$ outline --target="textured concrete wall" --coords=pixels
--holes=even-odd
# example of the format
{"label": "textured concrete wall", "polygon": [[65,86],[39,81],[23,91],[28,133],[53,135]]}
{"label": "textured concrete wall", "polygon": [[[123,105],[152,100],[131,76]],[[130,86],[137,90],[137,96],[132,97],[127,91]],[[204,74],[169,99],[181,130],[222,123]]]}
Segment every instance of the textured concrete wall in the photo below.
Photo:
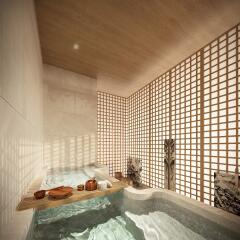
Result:
{"label": "textured concrete wall", "polygon": [[0,10],[0,116],[0,200],[0,239],[24,239],[32,216],[32,211],[28,211],[18,214],[15,209],[21,197],[27,190],[29,185],[41,168],[42,162],[42,63],[35,16],[33,1],[29,0],[2,0]]}
{"label": "textured concrete wall", "polygon": [[75,168],[92,163],[96,162],[96,152],[97,116],[97,103],[96,80],[88,77],[48,65],[44,65],[44,162],[45,166],[52,169],[59,168]]}

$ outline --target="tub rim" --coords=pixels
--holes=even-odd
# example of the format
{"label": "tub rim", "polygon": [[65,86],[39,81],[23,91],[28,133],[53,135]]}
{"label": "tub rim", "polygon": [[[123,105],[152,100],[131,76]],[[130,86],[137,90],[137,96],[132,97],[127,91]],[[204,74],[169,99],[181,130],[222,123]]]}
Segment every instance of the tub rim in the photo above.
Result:
{"label": "tub rim", "polygon": [[179,194],[170,190],[157,188],[151,188],[138,190],[130,186],[124,189],[124,195],[131,199],[139,201],[150,199],[159,199],[163,198],[172,202],[176,204],[181,207],[186,208],[192,212],[218,224],[219,225],[226,228],[231,231],[240,235],[240,217],[231,213],[225,211],[221,209],[208,205],[204,203]]}

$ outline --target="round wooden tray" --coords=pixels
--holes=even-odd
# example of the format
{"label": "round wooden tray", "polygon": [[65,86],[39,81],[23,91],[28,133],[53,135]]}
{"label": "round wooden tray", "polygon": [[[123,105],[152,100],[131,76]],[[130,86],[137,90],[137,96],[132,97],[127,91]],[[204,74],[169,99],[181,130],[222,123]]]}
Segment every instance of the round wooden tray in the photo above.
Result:
{"label": "round wooden tray", "polygon": [[71,195],[72,193],[73,188],[71,187],[62,187],[62,188],[51,190],[49,191],[48,195],[53,198],[58,199],[65,198]]}

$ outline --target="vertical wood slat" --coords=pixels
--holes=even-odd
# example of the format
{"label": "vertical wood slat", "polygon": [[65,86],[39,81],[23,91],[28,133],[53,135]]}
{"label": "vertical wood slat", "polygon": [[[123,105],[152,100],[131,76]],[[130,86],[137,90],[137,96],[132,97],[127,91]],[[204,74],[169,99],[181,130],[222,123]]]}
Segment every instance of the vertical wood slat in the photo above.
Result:
{"label": "vertical wood slat", "polygon": [[220,56],[219,49],[219,38],[217,41],[218,50],[217,57],[217,64],[218,68],[217,75],[217,97],[218,101],[217,108],[217,136],[217,154],[217,173],[219,173],[219,167],[220,151],[220,120],[220,72],[219,74],[220,65],[219,54]]}
{"label": "vertical wood slat", "polygon": [[[212,101],[212,95],[210,91],[209,99],[210,97],[209,102],[209,115],[210,119],[209,124],[210,124],[209,129],[209,156],[210,154],[209,159],[209,166],[211,172],[212,167],[211,169],[212,159],[212,135],[211,137],[212,131],[212,103],[211,105]],[[209,195],[210,193],[210,203],[212,198],[211,191],[211,173],[210,171],[209,178],[210,179],[208,179],[210,183],[210,190]],[[210,64],[209,66],[211,70],[212,67],[212,54],[210,54]],[[212,81],[210,81],[209,84],[210,84],[209,88],[212,89]],[[204,56],[203,57],[204,59]],[[204,190],[205,192],[205,189]]]}
{"label": "vertical wood slat", "polygon": [[151,128],[152,123],[151,112],[152,112],[151,109],[152,102],[151,101],[152,97],[151,99],[151,85],[150,83],[148,87],[149,95],[149,101],[148,99],[149,105],[148,103],[149,107],[149,120],[148,125],[149,129],[148,132],[149,130],[148,138],[149,144],[149,148],[148,165],[148,169],[149,177],[148,186],[150,186],[151,182],[151,145],[152,141],[151,136],[152,138],[151,133],[152,129]]}
{"label": "vertical wood slat", "polygon": [[[182,193],[182,156],[180,153],[179,158],[180,156],[179,163],[179,173],[180,189],[180,193]],[[180,132],[179,137],[179,141],[182,141],[182,115],[183,114],[179,113],[179,125],[180,129],[179,134]],[[181,85],[179,86],[180,90],[180,95],[181,97],[182,92],[182,88],[180,87]],[[179,148],[181,149],[182,147],[181,143],[178,143]],[[180,98],[179,103],[180,101],[180,107],[182,103],[182,101],[183,99]],[[181,82],[181,78],[179,78],[179,82]],[[179,73],[181,77],[181,70]],[[180,70],[180,66],[181,66],[180,64],[179,68]],[[180,152],[182,151],[180,150],[179,150]]]}
{"label": "vertical wood slat", "polygon": [[229,39],[227,34],[226,41],[226,67],[226,85],[226,171],[228,174],[228,164],[229,148],[229,117],[229,107],[228,90],[228,86],[229,68],[228,69],[229,64],[228,59],[229,59],[228,55]]}
{"label": "vertical wood slat", "polygon": [[[184,93],[185,97],[184,106],[185,111],[184,112],[184,133],[185,131],[184,138],[184,154],[186,157],[186,140],[187,128],[186,121],[187,123],[186,113],[187,115],[186,104],[187,103],[186,96],[186,79],[187,81],[186,74],[186,61],[184,64],[184,71],[183,69],[184,76],[183,78],[185,83],[184,86]],[[186,170],[186,164],[184,164],[184,193],[186,196],[186,173],[187,175]]]}
{"label": "vertical wood slat", "polygon": [[237,25],[236,36],[237,45],[236,48],[236,167],[235,172],[239,173],[239,168],[238,170],[239,162],[239,129],[239,110],[239,91],[240,91],[239,86],[239,67],[240,69],[239,62],[240,48],[239,44],[240,38],[239,34],[240,28],[240,24],[238,27]]}
{"label": "vertical wood slat", "polygon": [[204,78],[204,72],[203,65],[204,67],[203,55],[204,53],[202,49],[200,52],[200,201],[204,201],[204,160]]}
{"label": "vertical wood slat", "polygon": [[172,139],[172,83],[171,81],[172,77],[172,73],[170,70],[169,74],[169,78],[168,82],[169,86],[169,139]]}
{"label": "vertical wood slat", "polygon": [[[177,123],[176,119],[177,113],[176,109],[177,103],[176,97],[177,95],[176,80],[176,71],[174,74],[174,83],[175,89],[174,87],[175,91],[173,93],[175,97],[174,100],[175,116],[174,115],[175,119],[174,124],[175,124],[174,128],[175,134],[173,138],[173,133],[171,133],[173,139],[174,137],[176,145],[176,147],[178,143],[177,140],[176,135]],[[172,71],[174,70],[171,70],[171,79],[172,77],[172,73],[173,75]],[[177,164],[177,155],[175,160],[176,162]],[[176,180],[176,189],[177,187],[177,178]],[[177,169],[176,171],[176,179],[177,177]],[[170,122],[170,125],[172,125],[172,122]],[[172,113],[171,111],[170,114],[172,116]],[[172,81],[172,79],[169,80]],[[172,100],[172,95],[171,98]],[[174,117],[172,117],[170,117],[172,118]],[[172,84],[171,85],[172,87]],[[172,94],[172,91],[171,92]],[[172,105],[172,102],[171,103]],[[173,107],[172,108],[173,110]],[[177,189],[176,190],[177,192]]]}
{"label": "vertical wood slat", "polygon": [[[192,80],[191,82],[192,78],[192,71],[190,71],[190,153],[192,153],[192,143],[191,145],[192,141]],[[192,196],[192,158],[190,158],[190,199]],[[192,69],[192,61],[190,61],[190,69]]]}
{"label": "vertical wood slat", "polygon": [[[196,99],[196,111],[197,109],[196,124],[197,128],[196,135],[196,156],[197,154],[196,163],[196,186],[197,184],[196,189],[196,199],[197,201],[200,196],[200,192],[199,192],[197,187],[198,185],[199,182],[200,184],[200,179],[198,177],[198,163],[199,157],[197,156],[200,156],[198,147],[199,145],[199,138],[200,138],[198,130],[199,126],[198,124],[199,120],[198,111],[199,110],[198,107],[198,94],[199,92],[198,87],[199,87],[197,83],[196,84],[196,94],[197,92]],[[196,76],[198,76],[199,72],[198,74],[198,69],[197,67],[196,70]],[[198,68],[199,66],[198,65],[200,64],[197,64]]]}

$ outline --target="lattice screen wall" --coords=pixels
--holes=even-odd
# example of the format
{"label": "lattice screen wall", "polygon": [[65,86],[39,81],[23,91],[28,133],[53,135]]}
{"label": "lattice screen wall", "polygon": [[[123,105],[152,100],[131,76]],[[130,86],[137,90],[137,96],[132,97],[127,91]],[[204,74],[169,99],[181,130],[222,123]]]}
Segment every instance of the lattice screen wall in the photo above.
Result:
{"label": "lattice screen wall", "polygon": [[98,111],[97,115],[98,133],[98,162],[109,166],[110,175],[114,175],[114,172],[119,171],[126,173],[126,140],[127,127],[126,124],[126,98],[121,97],[102,92],[98,92]]}
{"label": "lattice screen wall", "polygon": [[164,140],[169,138],[169,133],[170,135],[169,128],[169,114],[170,110],[169,105],[170,107],[169,100],[170,102],[169,89],[169,78],[170,76],[168,71],[166,74],[164,74],[150,84],[150,116],[150,151],[151,149],[150,156],[150,187],[164,188],[164,163],[163,159],[164,153]]}
{"label": "lattice screen wall", "polygon": [[147,185],[151,184],[150,183],[150,163],[149,159],[150,155],[150,150],[149,146],[150,142],[149,135],[149,126],[150,122],[149,120],[150,116],[149,114],[150,110],[149,105],[149,99],[150,97],[149,92],[150,90],[148,85],[138,91],[134,94],[129,97],[127,101],[128,111],[128,141],[129,147],[127,155],[131,158],[136,158],[141,160],[142,168],[142,172],[141,174],[142,178],[142,182]]}
{"label": "lattice screen wall", "polygon": [[213,201],[213,176],[215,171],[219,171],[234,172],[237,164],[238,166],[239,148],[239,123],[240,119],[239,117],[240,97],[239,99],[240,81],[239,76],[240,72],[239,65],[240,25],[239,25],[226,33],[216,40],[202,49],[203,75],[203,83],[204,101],[203,105],[204,121],[204,136],[203,140],[204,150],[203,177],[204,193],[204,201],[208,203]]}
{"label": "lattice screen wall", "polygon": [[[221,171],[234,172],[237,165],[239,168],[240,116],[240,26],[239,24],[186,59],[123,101],[125,105],[123,113],[124,125],[127,129],[123,140],[126,145],[123,161],[130,157],[136,157],[142,161],[143,169],[143,183],[151,187],[164,187],[163,145],[164,139],[172,138],[176,140],[176,192],[195,199],[203,201],[208,204],[213,204],[214,192],[214,172]],[[109,108],[101,106],[103,112],[100,116],[105,116],[99,123],[107,125],[109,116],[104,111]],[[102,140],[99,154],[103,154],[105,147],[109,146],[111,139],[107,139],[106,146]],[[110,153],[105,153],[106,159],[110,160]],[[119,168],[117,162],[115,169]],[[108,99],[112,101],[113,97]]]}
{"label": "lattice screen wall", "polygon": [[170,119],[172,131],[171,132],[171,137],[176,140],[176,192],[200,200],[200,53],[198,52],[182,62],[170,70],[171,78],[171,87],[170,91],[171,97],[171,115]]}

